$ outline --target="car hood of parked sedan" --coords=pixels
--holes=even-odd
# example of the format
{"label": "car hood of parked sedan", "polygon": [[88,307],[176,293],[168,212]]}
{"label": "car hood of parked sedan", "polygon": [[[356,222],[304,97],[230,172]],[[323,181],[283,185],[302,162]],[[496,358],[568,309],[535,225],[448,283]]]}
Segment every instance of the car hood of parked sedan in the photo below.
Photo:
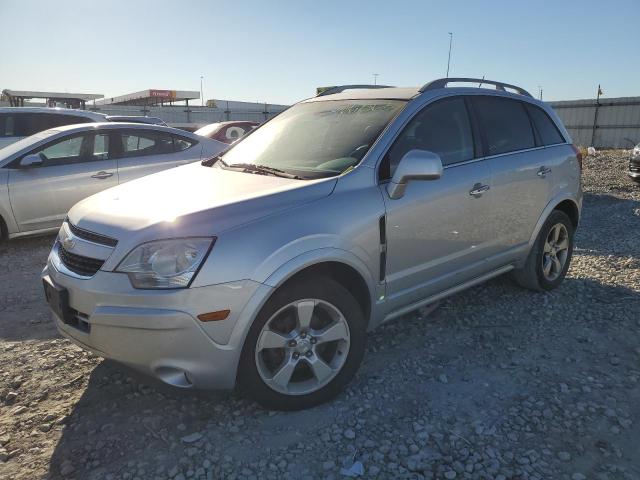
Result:
{"label": "car hood of parked sedan", "polygon": [[76,204],[68,214],[69,221],[80,228],[123,240],[146,241],[159,238],[173,238],[183,236],[213,236],[223,231],[265,216],[327,196],[332,192],[336,182],[335,178],[309,181],[254,174],[203,166],[199,162],[164,171],[111,188],[90,197]]}

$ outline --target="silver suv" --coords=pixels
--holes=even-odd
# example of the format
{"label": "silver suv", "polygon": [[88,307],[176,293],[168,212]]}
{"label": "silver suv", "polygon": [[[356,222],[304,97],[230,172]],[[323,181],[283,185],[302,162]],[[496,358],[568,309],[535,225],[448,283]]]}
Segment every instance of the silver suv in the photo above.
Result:
{"label": "silver suv", "polygon": [[581,157],[555,113],[519,87],[483,80],[495,89],[449,86],[450,82],[481,82],[473,79],[440,79],[418,88],[360,88],[338,87],[297,104],[242,139],[221,156],[139,179],[97,194],[77,204],[68,214],[42,274],[47,298],[61,333],[82,347],[135,368],[177,387],[227,389],[237,386],[267,408],[302,409],[330,399],[353,377],[363,358],[367,331],[410,311],[510,271],[521,285],[538,291],[559,287],[568,269],[581,208]]}

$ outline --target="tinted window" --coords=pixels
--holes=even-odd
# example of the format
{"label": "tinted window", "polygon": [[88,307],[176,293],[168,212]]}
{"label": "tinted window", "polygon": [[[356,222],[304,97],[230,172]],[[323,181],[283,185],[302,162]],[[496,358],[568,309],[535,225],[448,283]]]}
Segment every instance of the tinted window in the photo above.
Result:
{"label": "tinted window", "polygon": [[53,128],[59,126],[69,125],[73,124],[88,123],[92,121],[88,118],[74,115],[52,114],[44,113],[43,116],[44,121],[46,124],[46,128]]}
{"label": "tinted window", "polygon": [[0,114],[0,137],[10,137],[15,136],[15,123],[14,116],[9,114]]}
{"label": "tinted window", "polygon": [[160,133],[140,130],[135,132],[126,132],[121,135],[123,157],[129,157],[163,154],[173,152],[173,140],[171,134]]}
{"label": "tinted window", "polygon": [[182,137],[176,137],[178,136],[174,137],[174,145],[175,151],[182,151],[187,149],[193,146],[196,142],[193,140]]}
{"label": "tinted window", "polygon": [[428,106],[414,117],[400,135],[387,155],[388,169],[384,164],[381,173],[381,178],[388,178],[392,176],[401,158],[409,151],[415,149],[427,150],[439,154],[444,165],[456,163],[472,159],[474,155],[473,138],[465,103],[463,98],[454,98],[440,101]]}
{"label": "tinted window", "polygon": [[543,145],[551,145],[560,143],[564,143],[564,140],[554,123],[549,117],[548,114],[538,107],[528,104],[527,105],[527,109],[538,133],[539,133]]}
{"label": "tinted window", "polygon": [[487,142],[488,155],[493,155],[531,148],[535,146],[534,136],[529,118],[523,104],[519,101],[496,97],[474,97],[473,100],[475,105],[479,123],[484,130]]}
{"label": "tinted window", "polygon": [[93,153],[93,158],[96,160],[106,160],[110,158],[109,151],[109,136],[105,134],[97,134],[94,136]]}
{"label": "tinted window", "polygon": [[86,135],[77,135],[66,137],[37,150],[29,153],[39,153],[43,160],[43,167],[53,166],[83,162],[86,158],[86,147],[87,143],[91,138]]}

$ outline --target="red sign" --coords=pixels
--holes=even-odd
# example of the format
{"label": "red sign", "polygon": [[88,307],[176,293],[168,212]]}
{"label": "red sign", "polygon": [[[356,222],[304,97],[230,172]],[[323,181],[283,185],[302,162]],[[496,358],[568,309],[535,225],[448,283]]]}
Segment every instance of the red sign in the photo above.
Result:
{"label": "red sign", "polygon": [[157,90],[153,89],[149,91],[149,93],[150,97],[163,98],[175,98],[176,96],[176,91],[172,90]]}

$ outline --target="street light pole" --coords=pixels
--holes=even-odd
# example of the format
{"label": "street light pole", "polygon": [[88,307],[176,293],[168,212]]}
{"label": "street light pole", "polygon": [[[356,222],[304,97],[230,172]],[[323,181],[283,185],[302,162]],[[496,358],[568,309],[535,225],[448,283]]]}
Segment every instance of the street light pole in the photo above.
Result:
{"label": "street light pole", "polygon": [[201,102],[201,106],[204,106],[203,86],[203,75],[201,75],[200,78],[200,86]]}
{"label": "street light pole", "polygon": [[448,56],[447,69],[446,76],[448,79],[449,75],[450,63],[452,46],[452,42],[453,34],[452,32],[448,32],[448,33],[450,37],[449,51]]}
{"label": "street light pole", "polygon": [[379,75],[378,73],[374,73],[372,74],[374,78],[374,85],[377,85],[377,78]]}

